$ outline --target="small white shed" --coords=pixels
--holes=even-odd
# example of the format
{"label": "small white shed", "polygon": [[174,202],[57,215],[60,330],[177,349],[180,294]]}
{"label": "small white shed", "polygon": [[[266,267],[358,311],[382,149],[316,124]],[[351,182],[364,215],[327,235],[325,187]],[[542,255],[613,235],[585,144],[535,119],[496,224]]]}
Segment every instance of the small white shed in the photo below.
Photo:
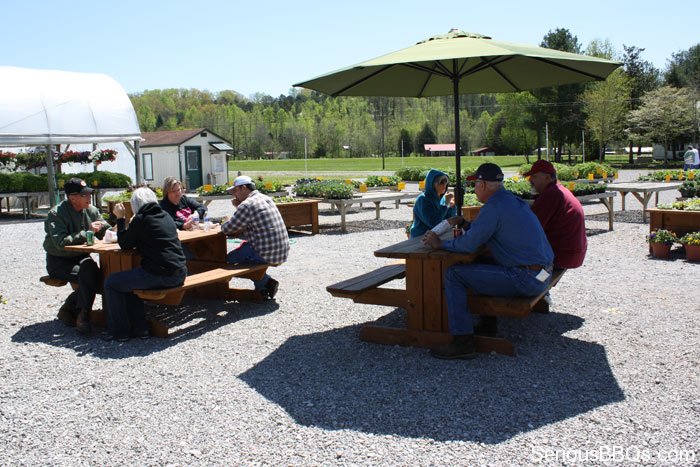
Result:
{"label": "small white shed", "polygon": [[205,184],[228,184],[227,153],[233,149],[228,141],[205,128],[186,130],[164,131],[142,133],[141,152],[143,163],[143,176],[146,181],[153,186],[162,186],[163,180],[169,176],[173,176],[184,182],[188,190],[193,190]]}

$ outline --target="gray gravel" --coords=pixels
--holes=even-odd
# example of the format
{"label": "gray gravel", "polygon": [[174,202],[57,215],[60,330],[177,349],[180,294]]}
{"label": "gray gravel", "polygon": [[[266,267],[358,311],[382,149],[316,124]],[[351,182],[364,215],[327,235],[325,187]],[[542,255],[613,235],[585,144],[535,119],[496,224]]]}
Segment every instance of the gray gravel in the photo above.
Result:
{"label": "gray gravel", "polygon": [[[425,350],[363,343],[357,338],[361,324],[370,320],[400,323],[402,311],[332,298],[324,287],[385,263],[371,254],[377,248],[404,239],[403,227],[411,219],[410,207],[387,204],[376,222],[373,206],[348,215],[350,234],[339,234],[339,216],[322,211],[320,236],[294,236],[289,262],[271,272],[281,283],[277,303],[219,303],[189,299],[170,318],[177,326],[174,338],[133,341],[121,344],[80,337],[53,318],[68,289],[40,285],[36,279],[44,273],[42,220],[0,219],[1,267],[3,271],[0,293],[8,302],[0,307],[0,465],[523,465],[601,465],[606,459],[617,465],[687,465],[700,463],[698,284],[700,265],[687,263],[677,251],[671,261],[649,259],[644,239],[649,227],[641,223],[640,205],[628,198],[628,212],[616,212],[615,231],[608,232],[604,207],[586,206],[590,247],[585,266],[568,272],[552,291],[553,313],[505,322],[504,331],[516,342],[517,358],[483,354],[473,361],[448,362],[431,359]],[[211,213],[228,212],[227,202],[214,202]],[[679,195],[675,192],[665,192],[662,202]]]}

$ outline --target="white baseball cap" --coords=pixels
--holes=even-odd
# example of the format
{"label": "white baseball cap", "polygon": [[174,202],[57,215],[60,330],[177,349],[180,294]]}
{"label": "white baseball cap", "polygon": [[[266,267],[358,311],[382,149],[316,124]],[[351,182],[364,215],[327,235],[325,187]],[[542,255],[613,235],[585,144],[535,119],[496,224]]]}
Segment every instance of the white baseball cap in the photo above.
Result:
{"label": "white baseball cap", "polygon": [[248,176],[242,175],[237,177],[234,181],[233,185],[225,190],[230,193],[233,189],[234,188],[243,185],[251,185],[255,186],[255,184],[251,178]]}

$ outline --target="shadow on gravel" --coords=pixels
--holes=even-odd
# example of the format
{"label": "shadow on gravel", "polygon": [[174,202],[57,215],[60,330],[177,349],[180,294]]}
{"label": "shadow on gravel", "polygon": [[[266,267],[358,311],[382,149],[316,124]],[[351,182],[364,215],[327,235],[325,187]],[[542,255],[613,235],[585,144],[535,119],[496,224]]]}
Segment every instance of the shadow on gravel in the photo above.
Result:
{"label": "shadow on gravel", "polygon": [[346,226],[347,232],[343,233],[341,230],[340,223],[336,224],[325,224],[320,226],[322,233],[328,235],[344,235],[347,233],[351,233],[382,230],[405,229],[409,221],[380,219],[378,220],[374,219],[372,220],[368,220],[349,222],[346,221]]}
{"label": "shadow on gravel", "polygon": [[57,320],[48,321],[23,327],[12,336],[12,341],[19,343],[39,343],[72,349],[80,355],[90,355],[98,358],[115,359],[145,356],[164,350],[187,340],[196,338],[206,333],[241,320],[258,317],[275,311],[280,307],[275,301],[259,302],[229,302],[223,303],[215,301],[186,298],[179,307],[147,307],[147,316],[164,319],[168,323],[170,336],[165,338],[133,339],[125,343],[103,341],[97,329],[92,336],[85,337],[78,334],[75,329],[67,327]]}
{"label": "shadow on gravel", "polygon": [[[642,210],[627,210],[625,211],[614,211],[613,213],[614,223],[622,223],[645,224]],[[585,215],[586,220],[606,222],[608,221],[608,212],[604,213]]]}
{"label": "shadow on gravel", "polygon": [[26,219],[20,214],[14,214],[16,213],[8,214],[5,212],[0,215],[0,224],[5,225],[20,224],[39,223],[43,223],[45,220],[45,218],[30,217]]}
{"label": "shadow on gravel", "polygon": [[[601,345],[569,338],[561,334],[582,325],[583,319],[569,314],[552,313],[531,317],[527,320],[505,323],[504,332],[514,340],[519,356],[513,357],[482,355],[472,361],[442,361],[431,358],[425,349],[386,346],[361,342],[358,338],[359,325],[330,331],[292,337],[261,362],[239,376],[249,386],[286,411],[301,425],[331,430],[354,430],[373,434],[432,439],[440,441],[465,440],[496,444],[510,439],[516,435],[573,417],[602,406],[624,400],[624,395],[610,369],[605,350]],[[387,317],[386,321],[397,321],[396,317]]]}

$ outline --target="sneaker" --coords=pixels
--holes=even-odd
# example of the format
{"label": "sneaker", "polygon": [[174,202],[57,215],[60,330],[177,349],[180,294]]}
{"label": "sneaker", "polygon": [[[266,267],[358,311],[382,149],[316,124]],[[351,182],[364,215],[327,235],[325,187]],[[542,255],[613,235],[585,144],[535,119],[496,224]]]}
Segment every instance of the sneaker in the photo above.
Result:
{"label": "sneaker", "polygon": [[76,327],[77,331],[81,334],[89,334],[91,329],[90,326],[90,320],[89,313],[86,309],[81,309],[77,317],[76,323]]}
{"label": "sneaker", "polygon": [[474,359],[477,355],[473,335],[469,334],[470,335],[454,335],[452,341],[448,344],[435,347],[430,349],[430,355],[436,358],[445,359]]}
{"label": "sneaker", "polygon": [[66,325],[71,327],[75,327],[78,314],[78,310],[76,310],[71,304],[64,303],[60,308],[57,314],[57,318],[61,321]]}
{"label": "sneaker", "polygon": [[474,334],[477,335],[487,337],[499,337],[498,328],[498,320],[496,317],[488,316],[482,316],[478,322],[474,326]]}
{"label": "sneaker", "polygon": [[263,290],[263,294],[266,298],[266,299],[270,300],[274,299],[278,291],[279,286],[279,282],[274,279],[270,278],[266,284]]}

